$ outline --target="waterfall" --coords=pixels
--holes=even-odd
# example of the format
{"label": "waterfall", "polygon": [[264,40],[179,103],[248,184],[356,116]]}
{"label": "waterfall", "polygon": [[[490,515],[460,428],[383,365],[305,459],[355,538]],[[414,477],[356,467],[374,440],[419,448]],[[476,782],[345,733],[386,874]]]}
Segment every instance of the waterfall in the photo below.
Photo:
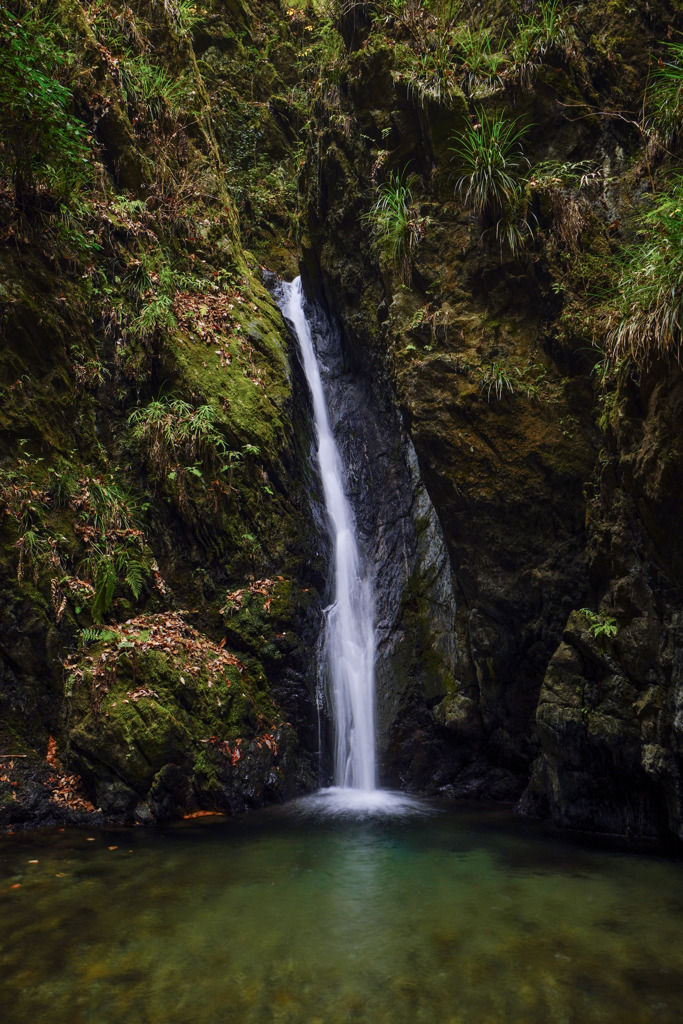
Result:
{"label": "waterfall", "polygon": [[334,591],[333,603],[325,610],[324,663],[328,678],[335,737],[334,769],[336,785],[341,788],[370,792],[376,789],[376,748],[374,714],[374,670],[375,648],[372,587],[363,567],[357,544],[354,519],[344,488],[344,472],[338,448],[330,426],[328,409],[310,327],[304,312],[304,296],[301,279],[285,284],[281,308],[295,330],[312,399],[317,445],[317,453],[325,506],[333,545]]}

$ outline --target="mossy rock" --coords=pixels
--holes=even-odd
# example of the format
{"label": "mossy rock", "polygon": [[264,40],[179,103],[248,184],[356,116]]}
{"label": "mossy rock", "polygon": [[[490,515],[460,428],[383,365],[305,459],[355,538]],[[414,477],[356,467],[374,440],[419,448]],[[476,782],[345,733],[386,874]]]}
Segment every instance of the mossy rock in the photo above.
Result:
{"label": "mossy rock", "polygon": [[[308,784],[294,733],[274,704],[265,677],[255,677],[238,658],[174,618],[159,616],[145,621],[145,630],[128,629],[123,641],[98,644],[70,663],[77,681],[72,700],[68,755],[71,766],[81,774],[94,803],[106,813],[159,819],[202,808],[232,811],[296,793]],[[150,621],[153,649],[149,648]]]}

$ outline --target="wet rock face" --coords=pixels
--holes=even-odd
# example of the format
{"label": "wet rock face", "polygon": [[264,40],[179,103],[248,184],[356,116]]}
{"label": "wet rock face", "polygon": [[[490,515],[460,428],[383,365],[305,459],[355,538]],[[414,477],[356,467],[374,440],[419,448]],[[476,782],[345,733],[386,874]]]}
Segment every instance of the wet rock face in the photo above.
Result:
{"label": "wet rock face", "polygon": [[[404,401],[413,414],[411,427],[425,482],[438,510],[449,545],[459,592],[458,642],[462,650],[460,671],[467,695],[479,709],[485,749],[490,759],[522,777],[534,749],[533,716],[544,670],[570,609],[580,600],[584,589],[582,487],[591,467],[591,447],[576,424],[571,438],[564,436],[558,421],[569,414],[566,397],[560,394],[552,405],[512,395],[488,401],[478,385],[458,370],[458,363],[449,357],[434,357],[403,371]],[[453,742],[462,742],[460,728],[453,728]]]}
{"label": "wet rock face", "polygon": [[[530,763],[536,755],[535,709],[545,669],[561,635],[569,611],[582,603],[587,587],[584,568],[584,485],[591,477],[596,444],[591,419],[591,388],[570,377],[564,381],[540,346],[541,323],[516,302],[505,271],[487,271],[498,289],[483,297],[485,257],[470,250],[470,268],[461,255],[469,244],[467,227],[458,221],[446,226],[447,212],[434,212],[436,223],[422,244],[418,271],[428,280],[438,276],[456,281],[459,297],[444,287],[441,295],[451,304],[448,327],[435,332],[411,327],[428,300],[417,284],[406,290],[393,277],[379,282],[361,262],[351,210],[358,201],[350,168],[351,152],[343,159],[337,150],[328,154],[332,183],[323,187],[329,222],[343,226],[341,235],[312,232],[311,277],[345,325],[349,349],[361,374],[372,383],[389,370],[393,401],[410,436],[421,478],[442,527],[454,583],[450,645],[456,649],[451,684],[435,714],[427,702],[404,716],[403,743],[391,748],[391,776],[421,791],[515,799],[525,787]],[[520,367],[542,361],[556,382],[546,394],[527,396],[505,390],[502,397],[484,392],[482,370],[501,357]],[[415,620],[430,621],[431,611],[414,605]],[[346,190],[337,182],[343,167],[351,180]]]}
{"label": "wet rock face", "polygon": [[[359,544],[375,585],[377,732],[381,782],[423,788],[428,776],[420,762],[422,744],[435,740],[435,723],[430,708],[455,690],[456,654],[454,641],[455,607],[449,558],[440,525],[419,474],[415,453],[391,399],[386,379],[378,373],[372,380],[361,372],[341,332],[319,306],[309,303],[308,309],[328,403],[330,419],[347,473],[348,492],[358,528]],[[422,743],[415,744],[415,730],[423,728]],[[321,551],[328,546],[323,535]]]}
{"label": "wet rock face", "polygon": [[[596,445],[591,418],[592,388],[559,369],[543,345],[543,318],[548,314],[541,277],[533,270],[524,272],[474,242],[472,219],[453,199],[448,147],[451,130],[467,115],[462,97],[450,113],[434,102],[424,109],[384,72],[390,56],[380,48],[357,57],[363,75],[383,81],[383,88],[372,93],[374,108],[359,107],[351,91],[348,110],[363,128],[358,136],[332,131],[310,190],[306,266],[313,284],[342,322],[355,365],[369,381],[389,377],[394,404],[412,441],[420,476],[443,529],[455,589],[451,615],[452,682],[435,714],[426,701],[417,720],[412,712],[405,718],[404,747],[391,747],[392,773],[410,786],[431,792],[516,798],[526,785],[530,761],[536,756],[535,711],[543,676],[571,609],[582,603],[586,589],[583,485],[591,476]],[[387,137],[392,167],[402,168],[406,160],[421,173],[426,197],[419,211],[430,219],[408,283],[386,262],[379,267],[363,235],[361,215],[375,186],[374,169],[361,138]],[[484,391],[483,372],[501,361],[513,369],[535,364],[555,383],[533,395]],[[430,609],[414,605],[415,621],[431,617]]]}
{"label": "wet rock face", "polygon": [[[339,103],[353,131],[322,123],[324,142],[308,169],[308,205],[303,257],[314,288],[342,323],[350,359],[378,405],[375,383],[384,374],[390,383],[391,399],[412,442],[421,479],[443,530],[453,583],[453,684],[441,698],[404,706],[399,692],[389,698],[401,707],[386,758],[390,776],[423,791],[517,799],[524,793],[520,808],[572,827],[649,835],[680,829],[680,658],[681,560],[679,519],[682,491],[680,370],[668,365],[655,368],[637,383],[621,382],[606,413],[580,346],[586,339],[557,344],[562,302],[550,285],[563,274],[547,250],[517,262],[480,238],[481,228],[454,194],[448,140],[468,113],[462,96],[450,108],[432,101],[420,104],[391,73],[391,55],[377,42],[353,53],[355,76]],[[545,67],[530,96],[517,97],[532,127],[524,142],[530,160],[586,158],[625,178],[591,209],[590,245],[600,258],[610,253],[609,225],[622,215],[620,203],[628,191],[628,160],[639,141],[621,136],[616,127],[567,122],[557,107],[570,88],[564,72]],[[428,221],[407,275],[373,251],[363,220],[380,181],[406,168],[421,175],[419,214]],[[611,33],[636,66],[648,64],[641,29],[615,8],[590,11],[590,31]],[[603,66],[590,88],[620,101],[640,87],[630,70],[618,79]],[[596,637],[583,606],[618,622],[616,637]],[[500,394],[490,381],[496,365],[510,371],[510,386],[501,378]],[[538,384],[526,392],[515,383],[530,366]],[[374,481],[372,456],[366,456],[358,480]]]}
{"label": "wet rock face", "polygon": [[[624,833],[659,835],[671,830],[683,837],[681,798],[681,741],[683,694],[681,567],[683,548],[676,523],[683,496],[683,464],[678,440],[683,419],[683,376],[678,368],[660,366],[644,377],[639,388],[629,381],[620,388],[606,425],[606,445],[601,453],[595,491],[588,509],[588,576],[595,591],[593,606],[600,608],[598,621],[574,611],[567,621],[562,641],[548,667],[539,700],[537,722],[541,751],[520,806],[531,813],[547,813],[563,825]],[[614,622],[614,635],[605,634],[600,625],[605,621]]]}
{"label": "wet rock face", "polygon": [[[422,480],[442,524],[454,577],[454,684],[433,710],[428,699],[405,707],[397,693],[392,698],[400,709],[389,754],[389,777],[424,791],[514,799],[524,791],[519,810],[552,818],[561,826],[632,835],[681,834],[681,709],[683,705],[681,643],[681,538],[677,522],[683,496],[683,468],[679,443],[683,392],[680,369],[661,365],[639,381],[622,383],[599,433],[593,424],[592,391],[580,374],[565,378],[549,399],[510,394],[487,398],[466,360],[486,339],[487,317],[471,313],[457,350],[397,360],[393,390],[410,430]],[[527,334],[514,320],[507,342],[521,364],[533,349]],[[616,637],[597,636],[589,618],[577,610],[585,605],[618,624]],[[377,334],[364,357],[360,340],[351,346],[366,378],[376,375]],[[361,311],[328,280],[327,286],[354,326],[363,324]],[[388,327],[395,323],[394,302],[389,309]]]}

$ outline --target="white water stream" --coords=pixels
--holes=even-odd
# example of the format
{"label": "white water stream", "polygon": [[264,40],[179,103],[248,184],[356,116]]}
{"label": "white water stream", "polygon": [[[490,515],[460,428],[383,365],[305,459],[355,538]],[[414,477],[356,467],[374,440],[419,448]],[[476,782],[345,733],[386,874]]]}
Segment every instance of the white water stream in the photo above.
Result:
{"label": "white water stream", "polygon": [[336,442],[330,426],[327,405],[310,327],[303,309],[304,297],[301,279],[297,278],[290,284],[285,284],[282,311],[294,326],[312,399],[319,466],[334,552],[334,598],[326,613],[324,648],[325,667],[328,673],[335,734],[334,772],[336,787],[372,793],[376,790],[376,751],[374,713],[374,669],[375,647],[372,586],[364,571],[357,545],[354,519],[344,488],[344,472]]}

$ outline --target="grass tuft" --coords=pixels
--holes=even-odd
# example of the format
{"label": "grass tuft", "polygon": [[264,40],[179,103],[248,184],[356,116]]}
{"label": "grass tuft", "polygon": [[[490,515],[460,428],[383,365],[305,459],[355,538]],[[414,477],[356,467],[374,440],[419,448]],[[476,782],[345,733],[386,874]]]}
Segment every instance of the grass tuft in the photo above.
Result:
{"label": "grass tuft", "polygon": [[615,362],[627,355],[639,366],[647,366],[655,355],[680,361],[683,321],[683,175],[679,171],[670,180],[669,188],[655,197],[653,207],[645,216],[643,222],[644,240],[625,249],[618,286],[618,297],[607,323],[608,353]]}
{"label": "grass tuft", "polygon": [[405,170],[399,173],[392,172],[387,181],[378,186],[375,201],[369,212],[363,216],[371,229],[375,246],[385,258],[391,260],[404,276],[409,275],[411,254],[417,246],[424,232],[425,221],[419,217],[414,207],[413,191],[420,182],[418,175],[414,173],[407,175]]}
{"label": "grass tuft", "polygon": [[493,228],[502,248],[505,243],[515,255],[533,233],[527,217],[528,200],[525,194],[526,173],[529,163],[522,150],[521,141],[527,130],[526,126],[519,126],[519,119],[510,119],[503,113],[489,117],[484,111],[478,111],[478,123],[453,135],[452,158],[458,174],[455,189],[480,218],[485,228]]}

